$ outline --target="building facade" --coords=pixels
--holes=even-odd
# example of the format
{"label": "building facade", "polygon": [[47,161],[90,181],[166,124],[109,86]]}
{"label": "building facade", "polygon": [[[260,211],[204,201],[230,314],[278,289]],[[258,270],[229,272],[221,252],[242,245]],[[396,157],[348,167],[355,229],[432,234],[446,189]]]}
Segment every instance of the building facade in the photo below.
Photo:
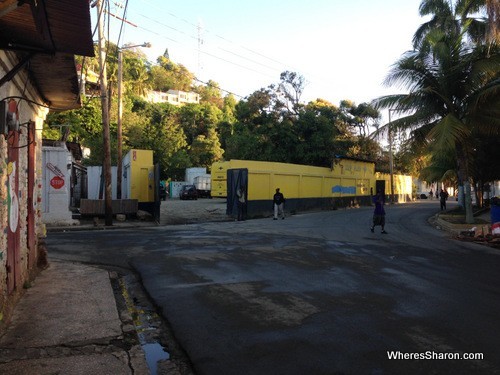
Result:
{"label": "building facade", "polygon": [[[42,155],[42,135],[43,123],[50,110],[76,109],[81,106],[75,62],[75,55],[94,56],[90,20],[90,10],[88,1],[80,0],[65,2],[46,0],[40,3],[20,2],[0,3],[0,21],[2,25],[0,36],[0,57],[0,291],[0,330],[9,318],[14,306],[25,288],[36,275],[40,265],[46,264],[46,251],[43,245],[45,231],[42,219],[43,212]],[[62,176],[52,179],[53,188],[60,188],[64,181]]]}

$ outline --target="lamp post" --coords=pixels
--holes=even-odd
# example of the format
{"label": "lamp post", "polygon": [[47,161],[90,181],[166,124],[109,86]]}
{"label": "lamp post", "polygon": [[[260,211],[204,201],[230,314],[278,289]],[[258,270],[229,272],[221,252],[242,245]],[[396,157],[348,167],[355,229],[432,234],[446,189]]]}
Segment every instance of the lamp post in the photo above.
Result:
{"label": "lamp post", "polygon": [[151,44],[147,42],[139,45],[134,45],[118,47],[118,110],[117,133],[117,199],[121,199],[122,195],[122,118],[123,112],[122,95],[123,63],[122,52],[124,49],[128,49],[138,47],[151,47]]}
{"label": "lamp post", "polygon": [[393,163],[393,156],[392,141],[391,120],[391,112],[396,110],[392,109],[389,109],[389,119],[388,130],[389,152],[389,158],[390,178],[391,200],[391,204],[394,204],[394,184]]}

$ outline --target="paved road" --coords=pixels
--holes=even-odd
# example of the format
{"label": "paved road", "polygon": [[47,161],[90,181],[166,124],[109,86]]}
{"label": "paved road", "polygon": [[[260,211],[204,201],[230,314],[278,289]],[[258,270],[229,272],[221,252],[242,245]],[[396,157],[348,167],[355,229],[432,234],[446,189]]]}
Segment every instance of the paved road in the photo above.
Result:
{"label": "paved road", "polygon": [[[371,212],[369,208],[302,214],[275,221],[268,219],[139,229],[132,231],[115,231],[50,233],[47,242],[52,257],[135,268],[141,275],[145,287],[171,325],[177,338],[191,359],[199,374],[443,374],[500,373],[500,297],[500,255],[498,251],[474,244],[455,241],[428,224],[427,218],[436,212],[436,202],[419,202],[414,204],[387,206],[387,235],[369,232]],[[483,353],[483,360],[388,360],[387,351],[440,356],[456,353]]]}

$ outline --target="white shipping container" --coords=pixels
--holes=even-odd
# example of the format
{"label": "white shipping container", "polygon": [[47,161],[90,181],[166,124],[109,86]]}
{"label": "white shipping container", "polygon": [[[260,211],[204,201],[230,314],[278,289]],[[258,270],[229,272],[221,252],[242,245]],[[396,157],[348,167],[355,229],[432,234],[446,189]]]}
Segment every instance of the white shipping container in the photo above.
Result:
{"label": "white shipping container", "polygon": [[194,184],[194,178],[201,175],[205,175],[207,173],[205,167],[194,167],[192,168],[186,168],[185,173],[185,183],[190,185]]}
{"label": "white shipping container", "polygon": [[209,174],[203,174],[205,175],[196,176],[194,179],[194,184],[197,190],[210,191],[211,189],[211,175]]}

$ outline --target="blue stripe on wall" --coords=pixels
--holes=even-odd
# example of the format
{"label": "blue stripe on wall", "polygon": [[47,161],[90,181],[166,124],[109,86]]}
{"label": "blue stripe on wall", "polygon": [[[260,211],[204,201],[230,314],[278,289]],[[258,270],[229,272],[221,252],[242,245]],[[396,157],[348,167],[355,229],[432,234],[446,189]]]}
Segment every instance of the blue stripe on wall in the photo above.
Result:
{"label": "blue stripe on wall", "polygon": [[346,186],[336,185],[332,187],[332,193],[353,194],[356,194],[356,187],[354,186]]}

